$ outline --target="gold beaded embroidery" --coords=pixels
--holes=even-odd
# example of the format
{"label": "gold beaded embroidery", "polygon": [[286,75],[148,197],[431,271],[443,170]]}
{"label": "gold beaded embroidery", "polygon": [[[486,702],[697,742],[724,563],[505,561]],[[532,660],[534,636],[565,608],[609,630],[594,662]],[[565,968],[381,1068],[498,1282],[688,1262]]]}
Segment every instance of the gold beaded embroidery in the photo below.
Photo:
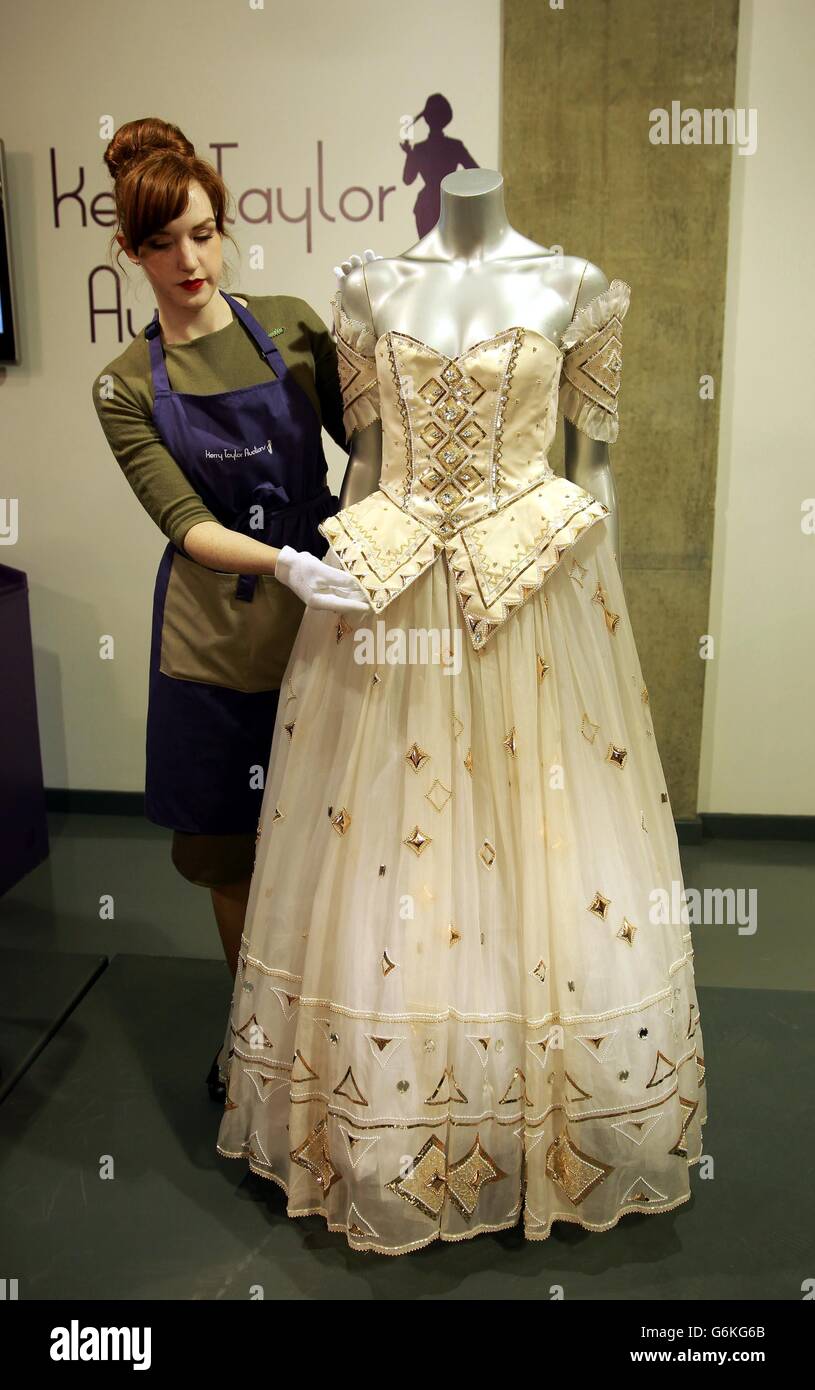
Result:
{"label": "gold beaded embroidery", "polygon": [[503,747],[514,757],[517,756],[517,750],[516,731],[514,725],[502,742]]}
{"label": "gold beaded embroidery", "polygon": [[344,806],[336,815],[331,818],[331,824],[338,834],[343,835],[346,833],[351,823],[351,815]]}
{"label": "gold beaded embroidery", "polygon": [[429,759],[430,755],[420,748],[415,741],[405,755],[406,760],[417,774],[420,770]]}
{"label": "gold beaded embroidery", "polygon": [[588,906],[588,910],[598,916],[602,920],[606,920],[607,912],[610,902],[598,889],[593,900]]}
{"label": "gold beaded embroidery", "polygon": [[617,937],[625,941],[630,945],[633,945],[633,941],[637,928],[624,916],[622,926],[617,933]]}
{"label": "gold beaded embroidery", "polygon": [[597,603],[602,607],[607,628],[612,635],[616,634],[616,629],[620,619],[620,615],[610,611],[607,607],[607,597],[601,584],[598,580],[595,591],[592,597],[592,601]]}
{"label": "gold beaded embroidery", "polygon": [[496,852],[495,848],[489,841],[485,839],[479,852],[479,857],[487,868],[490,869],[493,867],[496,857]]}
{"label": "gold beaded embroidery", "polygon": [[418,858],[432,841],[432,837],[426,836],[417,823],[406,838],[401,842],[413,850]]}
{"label": "gold beaded embroidery", "polygon": [[[441,812],[446,805],[452,794],[452,789],[447,789],[439,779],[435,779],[429,790],[425,793],[425,797],[437,812]],[[440,806],[436,803],[441,800]],[[440,790],[436,791],[437,786]]]}

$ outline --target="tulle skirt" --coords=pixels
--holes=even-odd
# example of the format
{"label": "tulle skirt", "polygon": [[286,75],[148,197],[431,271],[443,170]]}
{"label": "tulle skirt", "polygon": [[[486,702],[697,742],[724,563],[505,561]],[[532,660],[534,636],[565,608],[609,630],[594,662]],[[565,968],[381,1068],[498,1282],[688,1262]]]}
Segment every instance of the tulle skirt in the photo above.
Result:
{"label": "tulle skirt", "polygon": [[[666,1212],[690,1197],[689,1169],[700,1157],[706,1106],[703,1047],[677,838],[630,621],[605,521],[587,531],[540,588],[477,652],[470,642],[444,555],[381,613],[348,623],[332,613],[306,610],[283,681],[258,833],[255,865],[224,1050],[227,1098],[216,1147],[283,1188],[290,1217],[318,1214],[356,1250],[402,1255],[436,1240],[461,1240],[521,1223],[526,1238],[545,1240],[555,1219],[604,1232],[628,1212]],[[421,646],[421,633],[435,634],[439,647]]]}

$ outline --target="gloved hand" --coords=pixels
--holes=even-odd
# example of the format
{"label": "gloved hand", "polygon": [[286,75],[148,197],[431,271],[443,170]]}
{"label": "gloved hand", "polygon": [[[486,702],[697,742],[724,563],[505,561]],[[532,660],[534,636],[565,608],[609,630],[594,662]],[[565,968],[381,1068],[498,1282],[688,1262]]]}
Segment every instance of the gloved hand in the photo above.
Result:
{"label": "gloved hand", "polygon": [[337,279],[340,283],[352,269],[370,261],[383,258],[377,253],[368,247],[364,252],[362,257],[355,253],[351,255],[348,259],[334,266],[334,272]]}
{"label": "gloved hand", "polygon": [[275,576],[288,587],[310,608],[329,610],[351,616],[360,617],[373,610],[359,582],[343,569],[327,564],[307,551],[298,551],[287,545],[280,549],[275,569]]}

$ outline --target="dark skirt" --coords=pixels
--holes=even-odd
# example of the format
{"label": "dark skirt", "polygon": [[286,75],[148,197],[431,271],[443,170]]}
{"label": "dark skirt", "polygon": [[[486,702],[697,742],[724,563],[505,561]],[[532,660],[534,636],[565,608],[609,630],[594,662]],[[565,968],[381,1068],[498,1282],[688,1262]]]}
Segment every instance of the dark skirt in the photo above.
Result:
{"label": "dark skirt", "polygon": [[253,871],[256,837],[254,833],[218,834],[195,834],[174,830],[172,844],[172,862],[181,875],[190,882],[202,887],[219,888],[250,877]]}

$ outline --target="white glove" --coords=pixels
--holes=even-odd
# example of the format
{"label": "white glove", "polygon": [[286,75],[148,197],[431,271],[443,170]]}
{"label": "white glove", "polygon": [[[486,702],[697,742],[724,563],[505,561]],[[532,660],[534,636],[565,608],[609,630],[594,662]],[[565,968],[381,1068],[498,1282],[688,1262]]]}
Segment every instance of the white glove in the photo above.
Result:
{"label": "white glove", "polygon": [[287,545],[280,549],[275,569],[275,577],[292,590],[309,608],[320,609],[360,617],[372,609],[361,586],[356,579],[344,570],[325,563],[307,551],[300,552]]}
{"label": "white glove", "polygon": [[377,253],[369,248],[364,251],[362,258],[357,254],[352,254],[348,260],[342,262],[334,267],[334,272],[337,279],[340,283],[352,269],[370,261],[383,258]]}

